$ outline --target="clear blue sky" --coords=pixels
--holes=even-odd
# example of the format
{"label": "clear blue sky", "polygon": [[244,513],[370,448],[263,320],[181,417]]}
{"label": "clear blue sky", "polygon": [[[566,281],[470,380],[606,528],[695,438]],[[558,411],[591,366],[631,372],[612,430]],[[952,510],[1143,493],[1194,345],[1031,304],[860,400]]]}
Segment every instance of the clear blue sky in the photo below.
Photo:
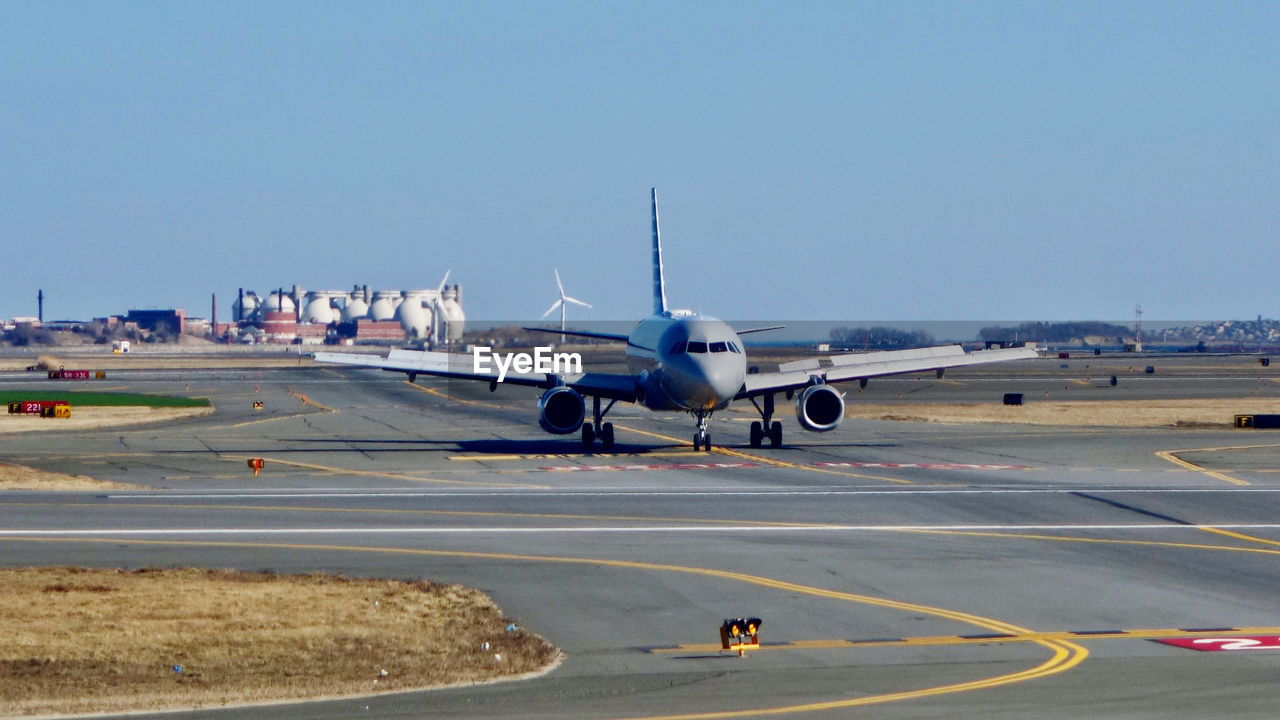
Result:
{"label": "clear blue sky", "polygon": [[556,297],[552,270],[559,267],[569,292],[596,305],[570,317],[627,321],[648,312],[649,186],[659,187],[671,303],[732,319],[1130,319],[1136,302],[1154,319],[1276,317],[1280,248],[1280,3],[1270,2],[581,2],[252,2],[9,2],[0,11],[0,317],[34,314],[36,289],[45,289],[47,318],[84,318],[138,308],[179,306],[206,317],[212,292],[226,314],[237,288],[433,287],[450,267],[472,319],[536,318]]}

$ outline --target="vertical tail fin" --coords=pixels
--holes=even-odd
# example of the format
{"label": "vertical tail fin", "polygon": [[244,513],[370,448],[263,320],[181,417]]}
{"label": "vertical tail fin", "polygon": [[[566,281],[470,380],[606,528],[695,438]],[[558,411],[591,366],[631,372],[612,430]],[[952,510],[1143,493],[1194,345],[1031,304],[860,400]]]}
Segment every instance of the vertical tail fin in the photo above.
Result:
{"label": "vertical tail fin", "polygon": [[652,198],[653,261],[653,314],[658,315],[665,315],[667,311],[667,304],[665,292],[665,282],[663,270],[656,187],[651,190]]}

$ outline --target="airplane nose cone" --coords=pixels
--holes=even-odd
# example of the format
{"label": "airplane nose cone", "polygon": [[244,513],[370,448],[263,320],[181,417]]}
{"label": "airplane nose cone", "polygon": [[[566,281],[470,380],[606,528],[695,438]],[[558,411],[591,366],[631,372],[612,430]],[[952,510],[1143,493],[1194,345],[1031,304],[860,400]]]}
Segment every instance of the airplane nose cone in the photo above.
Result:
{"label": "airplane nose cone", "polygon": [[680,367],[679,372],[669,376],[668,394],[679,403],[691,409],[703,409],[708,410],[723,406],[735,397],[742,385],[744,371],[727,357],[722,359],[713,356],[692,361]]}
{"label": "airplane nose cone", "polygon": [[715,405],[721,405],[733,399],[741,388],[742,382],[741,372],[737,370],[731,363],[716,363],[707,369],[705,376],[706,381],[710,388],[713,396]]}

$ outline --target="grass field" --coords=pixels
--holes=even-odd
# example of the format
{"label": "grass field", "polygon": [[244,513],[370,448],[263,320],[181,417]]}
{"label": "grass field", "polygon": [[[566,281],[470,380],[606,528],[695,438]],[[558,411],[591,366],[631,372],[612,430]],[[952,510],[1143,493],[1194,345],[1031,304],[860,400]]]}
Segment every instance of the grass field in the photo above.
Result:
{"label": "grass field", "polygon": [[0,717],[201,707],[326,696],[374,693],[516,677],[550,668],[560,653],[539,636],[517,628],[484,593],[466,587],[419,581],[360,579],[328,575],[285,575],[197,569],[90,570],[82,568],[0,569]]}
{"label": "grass field", "polygon": [[207,398],[195,398],[128,393],[80,391],[48,390],[0,391],[0,404],[6,405],[10,402],[43,400],[54,401],[65,401],[74,406],[119,407],[208,407],[210,403]]}
{"label": "grass field", "polygon": [[41,470],[20,465],[0,464],[0,490],[29,490],[64,491],[122,489],[143,489],[139,486],[100,480],[82,475],[72,475]]}

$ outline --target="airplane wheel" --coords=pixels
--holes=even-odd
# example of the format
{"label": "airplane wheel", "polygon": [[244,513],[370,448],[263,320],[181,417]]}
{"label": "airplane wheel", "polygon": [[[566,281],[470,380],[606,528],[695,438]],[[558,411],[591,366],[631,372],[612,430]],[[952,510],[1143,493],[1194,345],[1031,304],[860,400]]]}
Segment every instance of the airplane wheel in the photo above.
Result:
{"label": "airplane wheel", "polygon": [[695,453],[701,450],[702,437],[701,433],[695,433],[693,441],[693,446]]}
{"label": "airplane wheel", "polygon": [[782,427],[780,422],[776,421],[772,423],[770,430],[769,436],[771,447],[776,448],[780,447],[782,443]]}
{"label": "airplane wheel", "polygon": [[603,448],[605,452],[612,452],[614,449],[614,426],[610,423],[604,423],[602,427],[601,438]]}
{"label": "airplane wheel", "polygon": [[703,442],[705,452],[711,452],[712,448],[712,444],[710,436],[709,433],[704,436]]}
{"label": "airplane wheel", "polygon": [[582,427],[582,443],[585,450],[590,450],[595,439],[595,434],[593,425],[589,424],[584,424]]}
{"label": "airplane wheel", "polygon": [[755,448],[761,447],[763,438],[763,431],[761,423],[756,421],[753,421],[750,426],[750,447]]}

